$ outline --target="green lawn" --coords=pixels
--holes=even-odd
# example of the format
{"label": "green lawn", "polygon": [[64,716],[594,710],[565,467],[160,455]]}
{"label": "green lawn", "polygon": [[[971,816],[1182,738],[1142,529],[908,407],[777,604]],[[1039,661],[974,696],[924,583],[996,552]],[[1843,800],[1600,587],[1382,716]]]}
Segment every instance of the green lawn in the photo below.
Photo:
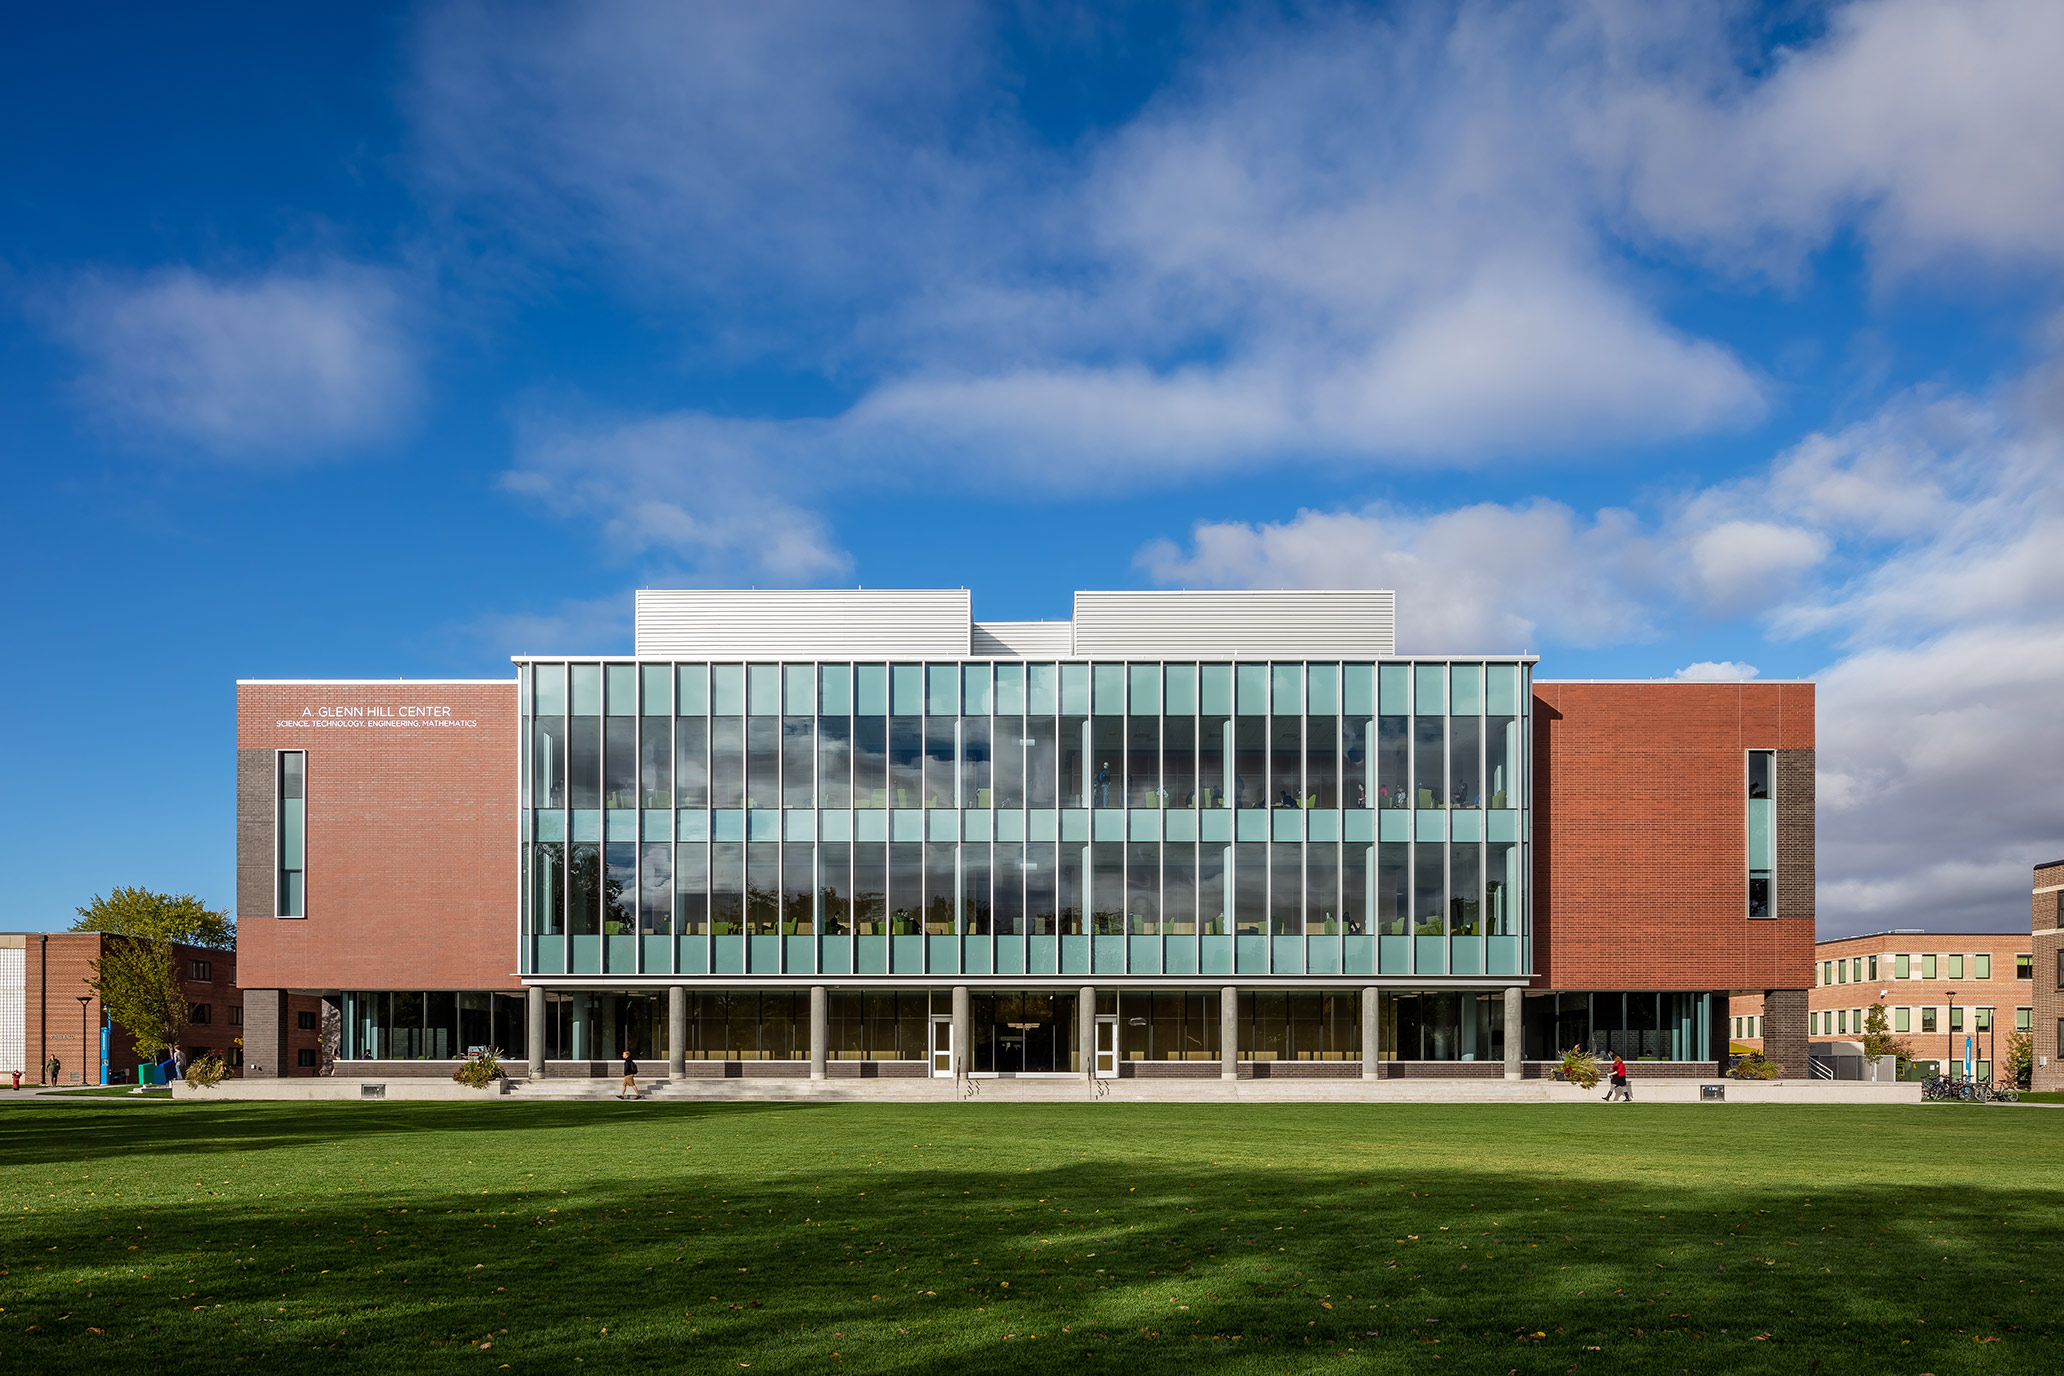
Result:
{"label": "green lawn", "polygon": [[1084,1105],[224,1104],[84,1098],[0,1107],[0,1370],[25,1372],[410,1371],[930,1372],[1017,1369],[1123,1373],[1223,1371],[1992,1373],[2059,1369],[2054,1273],[2064,1254],[2064,1186],[2051,1166],[2064,1120],[2043,1109],[1518,1106]]}

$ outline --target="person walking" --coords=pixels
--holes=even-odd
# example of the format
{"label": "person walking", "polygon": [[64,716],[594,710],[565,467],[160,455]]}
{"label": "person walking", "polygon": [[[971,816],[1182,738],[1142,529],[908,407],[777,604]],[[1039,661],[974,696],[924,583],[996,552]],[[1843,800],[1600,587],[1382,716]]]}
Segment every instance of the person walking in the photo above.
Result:
{"label": "person walking", "polygon": [[1604,1102],[1611,1102],[1616,1098],[1623,1102],[1631,1102],[1631,1093],[1625,1063],[1622,1057],[1616,1054],[1610,1072],[1610,1088]]}
{"label": "person walking", "polygon": [[172,1049],[170,1057],[175,1078],[183,1078],[186,1072],[187,1064],[187,1059],[184,1049],[176,1046]]}
{"label": "person walking", "polygon": [[627,1049],[622,1055],[622,1085],[618,1097],[635,1099],[640,1098],[635,1081],[638,1072],[638,1067]]}

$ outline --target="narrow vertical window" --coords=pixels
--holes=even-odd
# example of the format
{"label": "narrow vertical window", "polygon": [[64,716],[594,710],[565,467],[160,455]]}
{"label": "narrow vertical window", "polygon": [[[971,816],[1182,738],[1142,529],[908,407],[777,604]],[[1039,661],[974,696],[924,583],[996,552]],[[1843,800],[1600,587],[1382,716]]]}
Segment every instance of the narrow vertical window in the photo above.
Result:
{"label": "narrow vertical window", "polygon": [[1774,751],[1750,751],[1747,756],[1748,916],[1769,917],[1773,915],[1771,879],[1774,867],[1774,810],[1773,795]]}
{"label": "narrow vertical window", "polygon": [[277,756],[276,832],[278,840],[276,895],[276,916],[298,918],[305,917],[306,786],[305,781],[306,751],[280,751]]}

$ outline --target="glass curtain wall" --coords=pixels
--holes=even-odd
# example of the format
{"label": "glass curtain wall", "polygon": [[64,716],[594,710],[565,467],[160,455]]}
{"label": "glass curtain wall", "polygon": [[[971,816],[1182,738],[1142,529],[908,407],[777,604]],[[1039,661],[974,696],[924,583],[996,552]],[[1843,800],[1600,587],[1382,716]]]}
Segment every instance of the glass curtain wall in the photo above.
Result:
{"label": "glass curtain wall", "polygon": [[[1276,973],[1500,974],[1524,972],[1526,664],[1506,661],[1200,662],[685,663],[543,661],[521,665],[524,921],[533,972],[864,973],[850,938],[920,938],[876,973],[1091,972],[1091,955],[1051,938],[1096,937],[1095,973]],[[959,938],[1012,942],[1005,954],[964,955]],[[1212,944],[1233,937],[1290,939],[1251,950]],[[724,940],[766,941],[735,957]]]}

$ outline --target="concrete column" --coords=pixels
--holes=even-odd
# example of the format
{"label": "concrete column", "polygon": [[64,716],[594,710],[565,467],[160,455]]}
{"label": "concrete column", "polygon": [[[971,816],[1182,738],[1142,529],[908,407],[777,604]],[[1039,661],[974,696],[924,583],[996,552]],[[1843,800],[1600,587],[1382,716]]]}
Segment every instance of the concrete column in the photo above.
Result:
{"label": "concrete column", "polygon": [[532,986],[526,990],[526,1053],[528,1076],[534,1079],[542,1079],[545,1069],[547,1038],[547,1007],[546,992],[542,987]]}
{"label": "concrete column", "polygon": [[1522,1076],[1522,1057],[1523,1029],[1522,1024],[1523,986],[1509,986],[1504,993],[1504,1079],[1519,1080]]}
{"label": "concrete column", "polygon": [[675,985],[668,988],[668,1070],[670,1079],[679,1080],[685,1077],[686,1055],[688,1036],[687,991],[684,986]]}
{"label": "concrete column", "polygon": [[970,992],[967,986],[954,986],[951,992],[951,1010],[954,1057],[953,1069],[956,1079],[967,1074],[971,1031]]}
{"label": "concrete column", "polygon": [[1220,1027],[1221,1045],[1221,1079],[1230,1081],[1238,1079],[1238,994],[1235,986],[1224,986],[1221,991]]}
{"label": "concrete column", "polygon": [[1369,1080],[1380,1078],[1381,1070],[1379,1035],[1379,990],[1375,987],[1365,987],[1361,992],[1361,1005],[1362,1079]]}
{"label": "concrete column", "polygon": [[829,1030],[828,988],[824,986],[813,986],[810,991],[810,1079],[822,1080],[827,1078]]}
{"label": "concrete column", "polygon": [[1078,1039],[1081,1050],[1081,1071],[1084,1079],[1094,1079],[1095,1070],[1096,990],[1086,985],[1078,990]]}

